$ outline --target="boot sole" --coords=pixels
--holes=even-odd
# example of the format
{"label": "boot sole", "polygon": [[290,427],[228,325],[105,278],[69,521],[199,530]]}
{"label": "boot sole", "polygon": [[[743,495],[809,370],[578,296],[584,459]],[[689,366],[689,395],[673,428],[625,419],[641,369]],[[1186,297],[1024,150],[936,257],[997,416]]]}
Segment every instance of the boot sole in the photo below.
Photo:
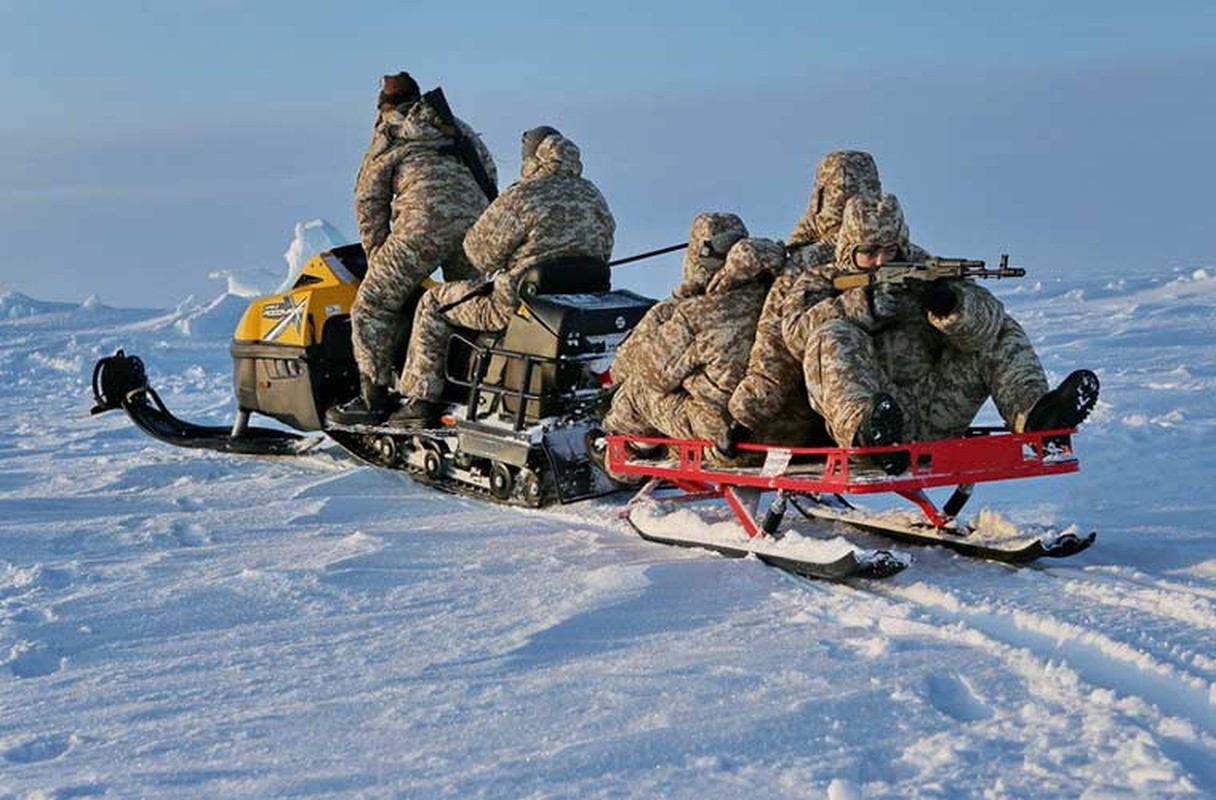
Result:
{"label": "boot sole", "polygon": [[1066,428],[1075,428],[1089,416],[1097,402],[1100,389],[1100,382],[1096,374],[1089,370],[1077,370],[1072,373],[1046,398],[1047,404],[1041,415],[1036,418],[1033,412],[1029,415],[1025,428],[1030,431]]}

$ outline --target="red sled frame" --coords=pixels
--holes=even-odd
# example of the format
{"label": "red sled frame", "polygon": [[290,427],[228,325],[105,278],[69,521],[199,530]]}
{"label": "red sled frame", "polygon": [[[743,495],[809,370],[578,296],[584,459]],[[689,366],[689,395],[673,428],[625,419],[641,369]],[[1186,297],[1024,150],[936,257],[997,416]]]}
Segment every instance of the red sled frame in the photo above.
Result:
{"label": "red sled frame", "polygon": [[[739,444],[738,452],[764,455],[763,467],[724,467],[705,464],[704,453],[715,445],[710,441],[608,435],[607,465],[614,474],[642,476],[669,483],[684,493],[675,499],[724,498],[751,538],[766,533],[738,492],[742,489],[803,495],[895,493],[917,505],[934,528],[947,528],[977,483],[1078,472],[1080,464],[1072,451],[1070,435],[1075,429],[1014,433],[1002,428],[973,428],[962,438],[868,448],[816,448]],[[873,455],[907,452],[910,466],[900,475],[888,475],[866,461]],[[951,499],[940,508],[925,494],[925,488],[957,486]],[[646,460],[634,453],[666,447],[667,458]]]}

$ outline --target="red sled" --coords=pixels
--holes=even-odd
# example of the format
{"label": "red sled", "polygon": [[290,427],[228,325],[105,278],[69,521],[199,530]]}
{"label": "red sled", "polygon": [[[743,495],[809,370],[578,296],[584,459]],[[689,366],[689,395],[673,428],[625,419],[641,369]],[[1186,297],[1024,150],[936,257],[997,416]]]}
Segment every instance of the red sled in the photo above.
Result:
{"label": "red sled", "polygon": [[[756,540],[777,536],[789,502],[808,518],[842,523],[905,542],[944,546],[963,554],[1015,563],[1037,558],[1071,556],[1092,544],[1097,534],[1079,535],[1072,530],[1047,533],[1027,541],[1025,535],[1006,536],[1007,541],[968,539],[973,532],[954,520],[978,483],[1078,472],[1080,465],[1071,445],[1074,428],[1015,434],[1003,428],[973,428],[962,438],[870,448],[818,448],[739,444],[739,454],[754,453],[764,460],[759,466],[731,467],[706,464],[705,453],[715,445],[708,441],[608,435],[607,467],[616,475],[650,478],[638,498],[650,497],[661,486],[675,489],[663,497],[669,501],[724,498],[749,538]],[[914,503],[921,510],[921,519],[910,523],[862,512],[847,501],[844,495],[894,493]],[[908,466],[901,474],[890,475],[874,464],[875,456],[906,453]],[[940,507],[931,500],[925,489],[954,486],[954,494]],[[777,493],[762,518],[758,513],[760,496],[767,492]],[[683,539],[676,541],[649,535],[634,523],[644,537],[665,543],[703,545]],[[650,459],[638,454],[650,452],[664,456]]]}

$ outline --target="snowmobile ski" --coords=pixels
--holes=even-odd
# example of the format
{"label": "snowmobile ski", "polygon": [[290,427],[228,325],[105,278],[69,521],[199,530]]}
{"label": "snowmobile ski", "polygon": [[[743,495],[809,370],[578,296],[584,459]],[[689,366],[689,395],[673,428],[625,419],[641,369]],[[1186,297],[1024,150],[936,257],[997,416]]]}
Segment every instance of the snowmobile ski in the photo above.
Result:
{"label": "snowmobile ski", "polygon": [[114,355],[100,359],[95,366],[92,379],[95,404],[91,410],[94,415],[121,407],[139,428],[153,437],[175,446],[263,456],[296,456],[305,454],[323,440],[281,430],[248,426],[248,413],[242,413],[232,427],[199,425],[179,419],[171,413],[155,390],[148,386],[143,361],[136,356],[128,356],[120,348]]}
{"label": "snowmobile ski", "polygon": [[797,510],[809,519],[841,523],[862,531],[910,544],[945,547],[961,555],[1013,564],[1027,563],[1040,558],[1065,558],[1085,551],[1096,539],[1096,532],[1081,534],[1070,530],[1023,536],[1005,536],[999,539],[977,539],[973,529],[953,523],[943,527],[936,527],[924,521],[904,523],[896,519],[872,515],[853,506],[838,496],[829,498],[808,496],[809,503],[799,502],[799,498],[791,498],[791,502]]}
{"label": "snowmobile ski", "polygon": [[862,550],[854,548],[837,557],[820,560],[802,556],[780,554],[780,542],[767,537],[732,544],[713,540],[685,532],[659,532],[649,529],[636,503],[629,511],[625,519],[645,541],[672,546],[704,549],[732,558],[755,557],[768,565],[804,578],[837,581],[853,578],[885,579],[902,571],[912,562],[907,555],[887,550]]}

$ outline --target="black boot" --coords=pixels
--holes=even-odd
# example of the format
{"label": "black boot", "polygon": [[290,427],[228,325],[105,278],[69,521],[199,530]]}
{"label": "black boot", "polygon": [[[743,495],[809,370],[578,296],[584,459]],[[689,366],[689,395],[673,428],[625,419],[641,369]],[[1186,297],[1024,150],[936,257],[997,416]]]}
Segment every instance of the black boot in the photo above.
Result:
{"label": "black boot", "polygon": [[723,456],[727,458],[734,458],[739,455],[738,443],[750,441],[753,432],[739,421],[732,421],[726,430],[721,440],[715,443],[716,450]]}
{"label": "black boot", "polygon": [[[645,480],[645,476],[615,474],[608,468],[608,443],[602,430],[595,429],[588,432],[584,438],[585,447],[589,460],[613,482],[618,488],[633,488]],[[632,446],[627,443],[626,450],[630,458],[639,456]],[[643,459],[650,454],[640,454]]]}
{"label": "black boot", "polygon": [[387,386],[373,383],[368,377],[361,377],[361,393],[342,405],[331,407],[326,414],[326,421],[331,424],[340,425],[379,425],[388,418],[394,407]]}
{"label": "black boot", "polygon": [[[904,435],[904,421],[902,412],[894,398],[886,393],[879,393],[874,396],[870,412],[855,435],[855,441],[858,447],[876,447],[902,444]],[[870,461],[889,475],[897,475],[906,471],[910,463],[910,457],[907,451],[897,451],[869,456]]]}
{"label": "black boot", "polygon": [[403,398],[399,406],[388,418],[386,423],[389,427],[401,429],[426,429],[439,427],[443,410],[445,406],[441,403],[419,398]]}
{"label": "black boot", "polygon": [[1076,370],[1066,377],[1057,388],[1046,393],[1038,400],[1027,414],[1023,427],[1023,431],[1037,431],[1070,428],[1075,428],[1086,419],[1096,404],[1100,386],[1098,377],[1091,370]]}

